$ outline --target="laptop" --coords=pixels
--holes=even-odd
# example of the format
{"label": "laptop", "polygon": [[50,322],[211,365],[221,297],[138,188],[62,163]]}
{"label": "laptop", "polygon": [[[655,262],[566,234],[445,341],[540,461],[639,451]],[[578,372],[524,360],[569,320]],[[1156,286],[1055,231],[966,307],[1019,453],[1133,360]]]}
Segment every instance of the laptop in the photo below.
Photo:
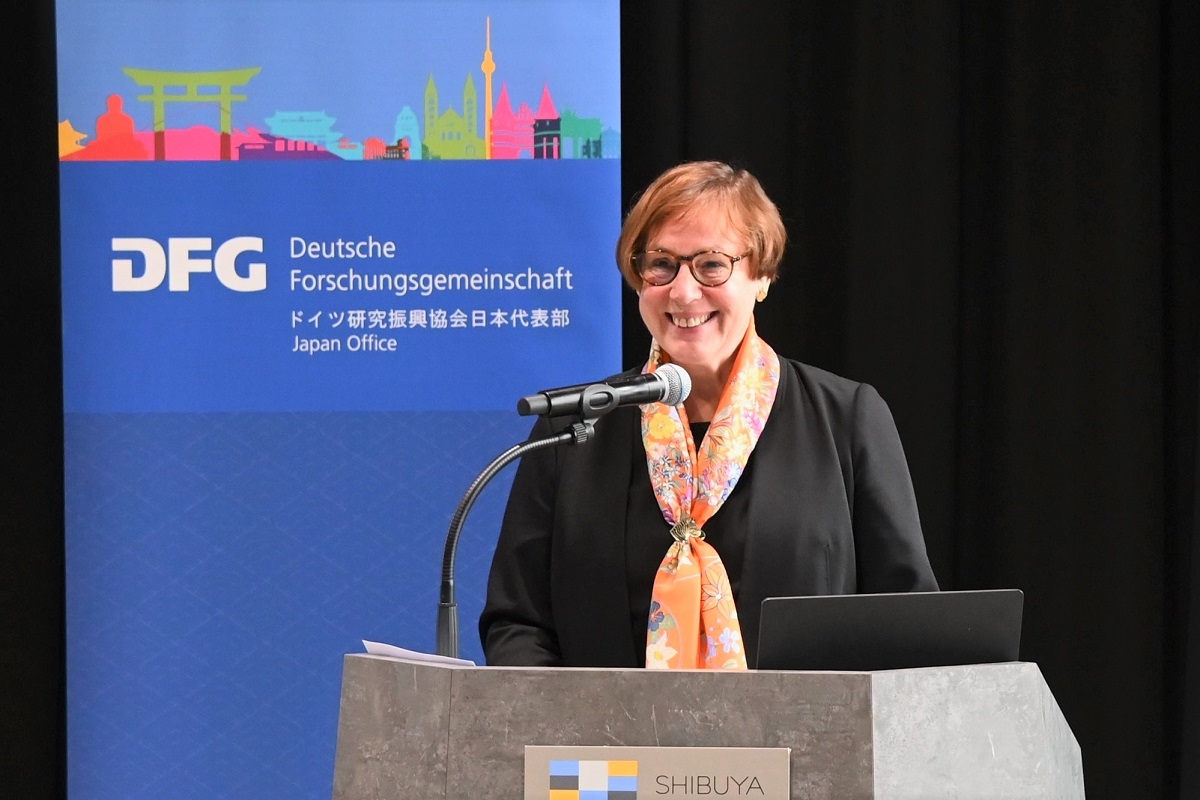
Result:
{"label": "laptop", "polygon": [[1016,589],[985,590],[788,597],[771,597],[762,601],[757,666],[759,670],[803,670],[868,671],[1018,661],[1024,593]]}

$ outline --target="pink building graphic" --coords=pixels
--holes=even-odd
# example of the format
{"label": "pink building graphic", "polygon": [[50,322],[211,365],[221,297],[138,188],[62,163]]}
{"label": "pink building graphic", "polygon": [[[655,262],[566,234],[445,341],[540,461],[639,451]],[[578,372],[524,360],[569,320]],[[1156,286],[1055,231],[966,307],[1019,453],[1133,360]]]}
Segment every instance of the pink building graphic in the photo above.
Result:
{"label": "pink building graphic", "polygon": [[492,144],[491,151],[493,159],[550,158],[559,158],[561,143],[561,121],[548,87],[544,86],[538,110],[535,114],[525,102],[514,113],[506,83],[503,83],[492,118]]}

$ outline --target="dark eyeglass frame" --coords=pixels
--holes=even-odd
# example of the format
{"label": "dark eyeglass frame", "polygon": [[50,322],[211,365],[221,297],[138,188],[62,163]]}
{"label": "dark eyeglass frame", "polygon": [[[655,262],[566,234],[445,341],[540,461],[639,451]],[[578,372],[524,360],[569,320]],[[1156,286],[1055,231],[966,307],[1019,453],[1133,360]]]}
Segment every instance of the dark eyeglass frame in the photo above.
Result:
{"label": "dark eyeglass frame", "polygon": [[[679,255],[664,249],[652,249],[633,254],[631,258],[633,267],[637,275],[647,284],[653,286],[665,286],[670,284],[677,278],[681,265],[686,262],[690,272],[698,284],[711,288],[719,287],[728,281],[732,275],[737,263],[749,256],[749,252],[736,256],[714,249],[706,249],[687,256]],[[730,264],[729,272],[721,281],[714,283],[707,282],[696,272],[695,259],[701,256],[710,254],[719,255],[729,260]],[[649,255],[662,255],[669,256],[675,264],[675,271],[668,280],[658,283],[654,283],[646,279],[640,264]]]}

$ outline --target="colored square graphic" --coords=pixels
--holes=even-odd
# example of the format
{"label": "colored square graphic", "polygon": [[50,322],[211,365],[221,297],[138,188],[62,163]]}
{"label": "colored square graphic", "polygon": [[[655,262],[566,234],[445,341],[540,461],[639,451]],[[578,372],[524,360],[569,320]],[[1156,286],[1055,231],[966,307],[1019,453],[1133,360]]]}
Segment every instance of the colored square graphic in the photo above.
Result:
{"label": "colored square graphic", "polygon": [[549,800],[636,800],[638,764],[637,760],[551,760],[549,767]]}

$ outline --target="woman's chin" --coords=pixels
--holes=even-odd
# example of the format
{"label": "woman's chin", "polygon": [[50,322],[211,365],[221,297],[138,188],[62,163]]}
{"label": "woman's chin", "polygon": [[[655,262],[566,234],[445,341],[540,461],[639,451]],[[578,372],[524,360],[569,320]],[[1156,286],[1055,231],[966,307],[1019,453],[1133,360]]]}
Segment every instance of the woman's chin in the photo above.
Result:
{"label": "woman's chin", "polygon": [[712,348],[699,343],[677,338],[673,338],[666,342],[660,342],[660,346],[668,353],[672,362],[691,372],[704,369],[706,365],[714,362]]}

